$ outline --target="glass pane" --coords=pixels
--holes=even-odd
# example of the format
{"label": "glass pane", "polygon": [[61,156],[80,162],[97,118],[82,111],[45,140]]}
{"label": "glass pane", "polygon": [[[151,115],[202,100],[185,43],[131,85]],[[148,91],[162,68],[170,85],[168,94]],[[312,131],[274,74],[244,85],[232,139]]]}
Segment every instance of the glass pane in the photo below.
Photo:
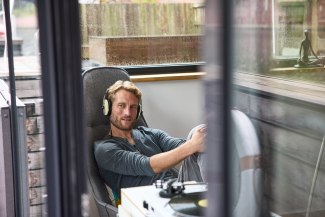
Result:
{"label": "glass pane", "polygon": [[[277,0],[273,2],[273,18],[272,39],[273,37],[272,48],[273,57],[272,62],[273,67],[270,71],[269,74],[291,79],[309,81],[320,83],[324,83],[324,78],[323,74],[324,70],[324,27],[323,10],[325,2],[321,0],[319,1],[289,1]],[[289,67],[286,70],[280,69],[284,67]]]}
{"label": "glass pane", "polygon": [[199,0],[177,1],[142,1],[80,1],[82,45],[83,53],[82,55],[85,63],[105,65],[137,65],[198,62],[202,61],[200,54],[200,48],[202,41],[202,31],[203,9],[200,5],[203,1]]}
{"label": "glass pane", "polygon": [[293,57],[298,58],[299,50],[299,45],[303,37],[303,30],[306,18],[305,15],[306,15],[305,10],[306,12],[305,2],[297,2],[294,4],[289,4],[285,2],[275,2],[274,9],[274,23],[275,45],[274,43],[275,51],[275,56],[288,57]]}
{"label": "glass pane", "polygon": [[[323,1],[313,0],[309,1],[291,0],[257,1],[238,0],[233,3],[233,16],[234,20],[233,37],[233,68],[234,72],[233,105],[247,116],[253,125],[256,132],[248,135],[254,135],[258,137],[259,151],[255,153],[252,136],[246,150],[243,146],[246,142],[239,143],[235,146],[237,155],[231,157],[231,161],[240,162],[240,167],[233,171],[233,201],[235,205],[241,200],[237,198],[242,192],[247,193],[245,199],[251,208],[261,212],[263,217],[269,215],[286,217],[311,216],[323,216],[325,212],[323,205],[325,201],[321,187],[324,183],[324,160],[320,159],[325,129],[325,107],[324,45]],[[236,129],[238,121],[234,121],[232,128],[232,139],[240,138]],[[249,199],[254,197],[254,192],[263,199],[256,201]],[[261,168],[264,176],[256,176]],[[248,183],[244,191],[242,186],[244,182]],[[256,175],[248,176],[253,171]],[[258,194],[263,188],[263,195]],[[246,123],[244,131],[249,127]],[[250,182],[244,178],[255,180]],[[254,190],[250,193],[249,186]]]}
{"label": "glass pane", "polygon": [[[28,199],[23,201],[21,205],[28,207],[29,216],[42,216],[45,212],[45,204],[46,190],[44,153],[45,147],[43,135],[44,131],[43,121],[41,75],[40,73],[38,25],[36,1],[32,0],[18,0],[20,1],[11,0],[10,3],[13,46],[15,80],[16,90],[16,94],[19,99],[24,105],[24,130],[21,132],[24,136],[20,138],[21,149],[25,151],[26,159],[26,163],[23,158],[15,161],[21,161],[22,167],[26,167],[27,171],[27,177],[23,177],[19,182],[27,182],[28,186],[27,190]],[[1,11],[0,15],[0,71],[1,77],[9,87],[9,76],[7,48],[5,43],[6,39],[6,30],[4,20],[2,0],[0,6]],[[18,121],[20,116],[18,112]],[[8,216],[12,216],[7,213]]]}

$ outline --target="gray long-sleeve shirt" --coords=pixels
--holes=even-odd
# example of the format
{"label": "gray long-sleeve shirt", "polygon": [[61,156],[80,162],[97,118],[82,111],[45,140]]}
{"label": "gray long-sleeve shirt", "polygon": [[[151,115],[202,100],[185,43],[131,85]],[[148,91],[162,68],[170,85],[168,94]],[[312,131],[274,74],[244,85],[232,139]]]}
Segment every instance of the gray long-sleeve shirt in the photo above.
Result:
{"label": "gray long-sleeve shirt", "polygon": [[131,187],[151,184],[158,179],[175,178],[177,177],[177,173],[171,169],[155,175],[150,165],[149,158],[153,155],[168,151],[174,149],[186,141],[184,139],[174,138],[170,136],[162,130],[154,129],[143,127],[138,127],[132,130],[132,135],[136,145],[130,145],[126,139],[110,136],[102,140],[95,142],[94,154],[100,173],[107,185],[111,187],[113,191],[119,194],[121,188]]}

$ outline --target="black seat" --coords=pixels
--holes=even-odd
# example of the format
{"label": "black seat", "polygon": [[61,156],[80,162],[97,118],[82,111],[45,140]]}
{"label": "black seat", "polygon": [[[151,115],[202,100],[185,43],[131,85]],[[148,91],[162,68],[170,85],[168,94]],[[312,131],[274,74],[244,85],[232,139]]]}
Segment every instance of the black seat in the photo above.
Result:
{"label": "black seat", "polygon": [[[103,115],[102,108],[102,102],[106,89],[118,80],[130,80],[128,73],[124,69],[115,67],[97,67],[85,70],[82,75],[83,81],[83,85],[84,109],[86,129],[86,143],[88,146],[89,157],[87,167],[87,172],[90,195],[94,201],[97,207],[99,216],[106,216],[115,217],[117,213],[117,209],[114,204],[109,195],[108,186],[105,185],[104,180],[100,177],[98,168],[94,156],[93,145],[94,147],[94,141],[102,139],[107,134],[109,125],[109,120]],[[142,113],[135,126],[147,126]]]}

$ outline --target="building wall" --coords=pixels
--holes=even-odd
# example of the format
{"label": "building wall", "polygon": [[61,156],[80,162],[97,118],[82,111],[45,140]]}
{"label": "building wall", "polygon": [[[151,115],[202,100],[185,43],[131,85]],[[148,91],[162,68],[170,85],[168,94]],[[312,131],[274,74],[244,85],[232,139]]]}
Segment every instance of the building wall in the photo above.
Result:
{"label": "building wall", "polygon": [[137,82],[136,85],[140,88],[143,93],[143,105],[144,115],[150,127],[161,129],[176,137],[187,138],[187,135],[192,128],[202,123],[205,123],[204,116],[204,96],[202,84],[200,80],[178,80],[176,81],[167,81],[145,82]]}
{"label": "building wall", "polygon": [[26,114],[26,135],[28,166],[29,192],[30,213],[30,217],[38,217],[43,216],[43,211],[45,214],[46,207],[45,202],[46,188],[45,165],[45,150],[44,137],[43,114],[43,107],[42,92],[40,76],[16,76],[16,93],[18,98],[25,104]]}

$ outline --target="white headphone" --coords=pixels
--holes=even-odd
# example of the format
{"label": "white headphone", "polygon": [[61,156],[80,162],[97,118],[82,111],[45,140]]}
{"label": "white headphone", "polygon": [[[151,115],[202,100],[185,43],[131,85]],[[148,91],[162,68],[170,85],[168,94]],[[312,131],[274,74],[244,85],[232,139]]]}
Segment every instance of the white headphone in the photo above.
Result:
{"label": "white headphone", "polygon": [[[108,99],[108,91],[107,91],[104,96],[103,99],[102,105],[103,113],[104,115],[109,117],[111,115],[112,107],[112,103],[110,99]],[[140,116],[142,112],[142,105],[140,101],[138,105],[136,120],[137,119],[140,117]]]}

